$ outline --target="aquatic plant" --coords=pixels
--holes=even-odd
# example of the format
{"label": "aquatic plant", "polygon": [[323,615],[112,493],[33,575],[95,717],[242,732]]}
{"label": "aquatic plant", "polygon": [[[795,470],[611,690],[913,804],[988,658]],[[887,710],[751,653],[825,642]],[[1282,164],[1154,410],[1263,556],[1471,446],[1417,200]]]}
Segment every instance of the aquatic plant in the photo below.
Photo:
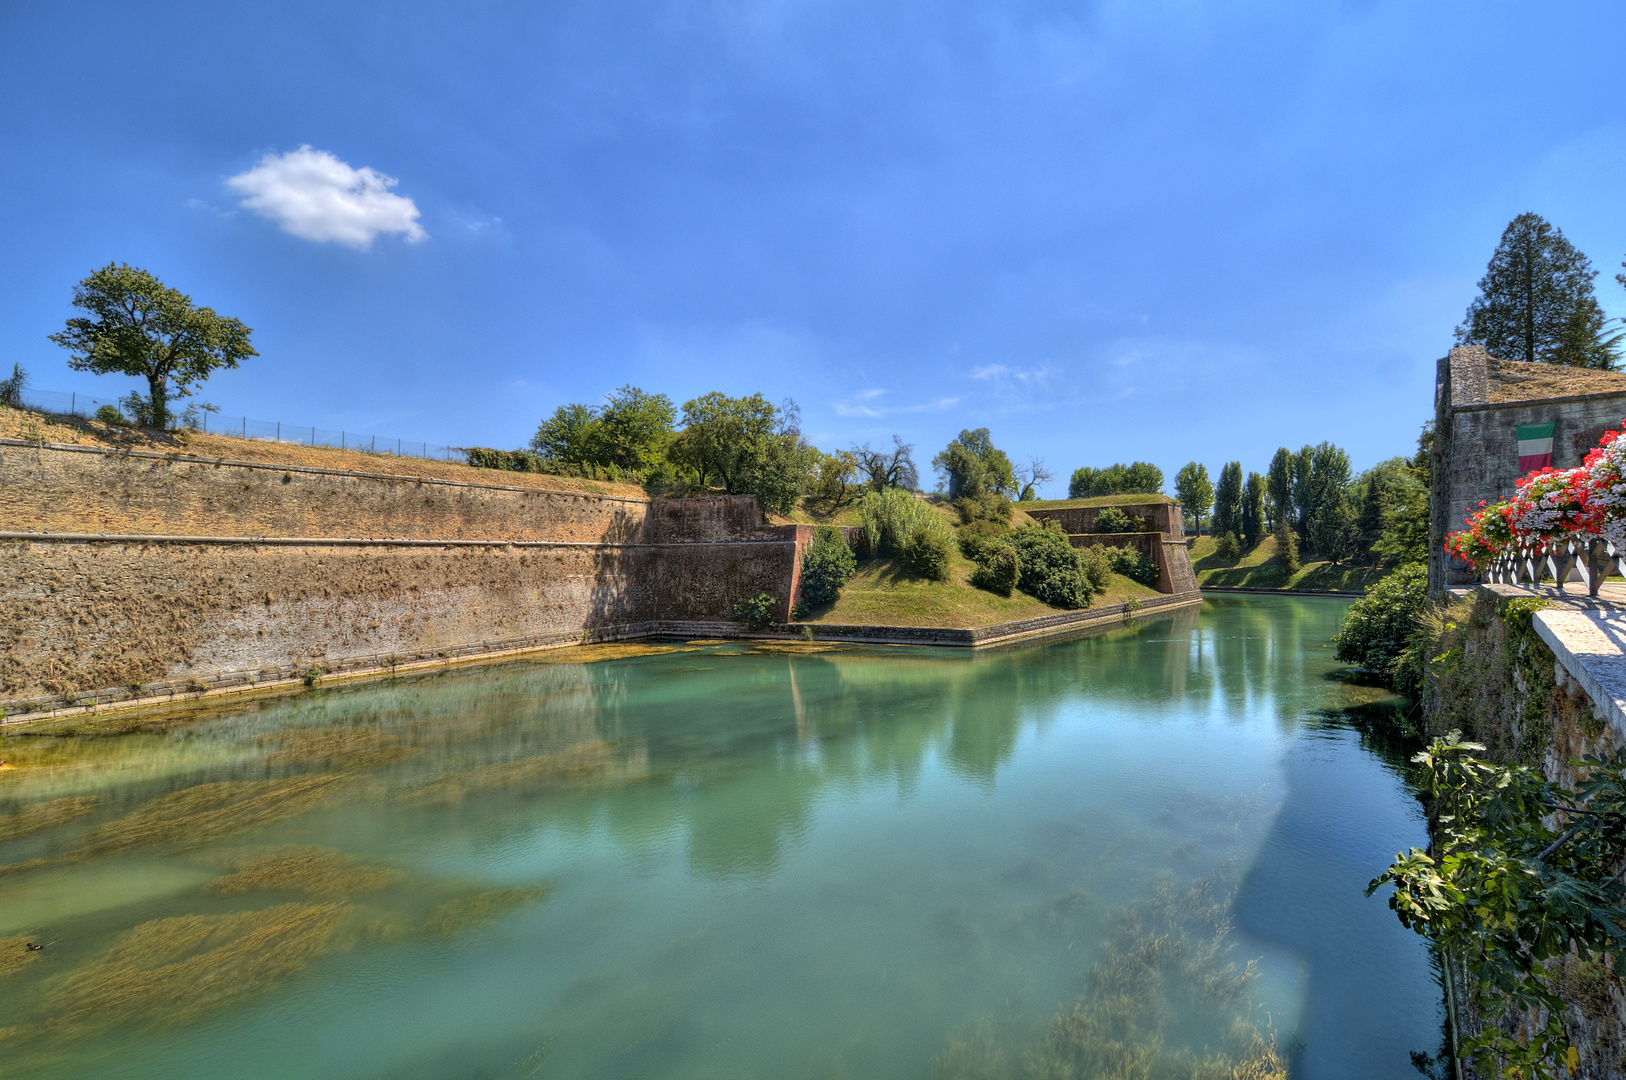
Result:
{"label": "aquatic plant", "polygon": [[97,801],[94,796],[78,796],[31,804],[7,814],[0,815],[0,841],[7,840],[60,825],[89,813]]}
{"label": "aquatic plant", "polygon": [[195,849],[315,808],[349,778],[330,775],[304,775],[282,780],[228,781],[201,784],[154,799],[126,815],[93,830],[80,856],[92,856],[146,848]]}
{"label": "aquatic plant", "polygon": [[287,903],[267,909],[219,915],[186,915],[149,921],[124,932],[103,955],[60,978],[46,988],[42,999],[54,1025],[101,1026],[138,1016],[177,1025],[259,995],[305,967],[323,949],[345,911],[344,905]]}
{"label": "aquatic plant", "polygon": [[[1155,882],[1150,897],[1123,910],[1102,958],[1087,971],[1085,993],[1052,1019],[1037,1044],[1020,1051],[985,1022],[953,1040],[933,1064],[939,1080],[1164,1080],[1285,1080],[1287,1073],[1272,1034],[1255,1023],[1249,989],[1256,975],[1253,962],[1238,968],[1230,958],[1229,892],[1220,893],[1221,879],[1210,876],[1181,891],[1166,874]],[[1183,1045],[1176,1035],[1205,1034],[1202,1044]]]}
{"label": "aquatic plant", "polygon": [[298,892],[314,899],[331,900],[349,899],[386,888],[401,881],[404,875],[398,870],[360,865],[355,859],[339,852],[317,847],[289,847],[274,850],[242,860],[232,872],[209,883],[204,890],[209,895],[225,896],[259,892]]}

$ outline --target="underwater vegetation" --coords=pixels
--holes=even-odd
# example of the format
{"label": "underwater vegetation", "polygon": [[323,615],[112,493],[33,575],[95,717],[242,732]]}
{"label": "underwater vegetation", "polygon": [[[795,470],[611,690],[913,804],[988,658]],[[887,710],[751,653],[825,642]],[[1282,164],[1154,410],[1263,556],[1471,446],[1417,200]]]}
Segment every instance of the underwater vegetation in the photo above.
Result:
{"label": "underwater vegetation", "polygon": [[11,839],[60,825],[89,813],[98,801],[92,796],[79,796],[53,800],[29,805],[7,814],[0,815],[0,841]]}
{"label": "underwater vegetation", "polygon": [[227,896],[255,893],[297,892],[314,899],[328,900],[347,899],[385,889],[400,882],[405,875],[399,870],[359,865],[359,861],[341,853],[317,847],[288,847],[250,856],[230,873],[209,883],[204,890],[206,895]]}
{"label": "underwater vegetation", "polygon": [[1247,992],[1256,975],[1252,962],[1240,968],[1230,958],[1229,895],[1219,895],[1221,877],[1210,875],[1182,892],[1166,874],[1156,881],[1150,897],[1123,910],[1102,958],[1088,969],[1085,993],[1052,1018],[1042,1036],[1024,1049],[984,1021],[951,1041],[935,1061],[937,1080],[1287,1080],[1286,1068],[1270,1031],[1254,1022],[1255,1008]]}

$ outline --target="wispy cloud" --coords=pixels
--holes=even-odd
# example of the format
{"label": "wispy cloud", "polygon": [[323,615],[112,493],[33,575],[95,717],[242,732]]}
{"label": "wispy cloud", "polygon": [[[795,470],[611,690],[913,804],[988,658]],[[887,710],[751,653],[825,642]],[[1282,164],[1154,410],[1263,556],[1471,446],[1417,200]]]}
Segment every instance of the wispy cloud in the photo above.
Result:
{"label": "wispy cloud", "polygon": [[926,402],[897,405],[885,405],[879,400],[888,392],[882,389],[867,389],[855,393],[850,401],[832,403],[832,407],[837,414],[844,417],[858,417],[878,419],[893,415],[913,414],[944,411],[959,403],[960,397],[942,397]]}
{"label": "wispy cloud", "polygon": [[428,238],[419,221],[420,212],[412,199],[392,192],[398,181],[369,167],[354,168],[331,153],[306,145],[283,154],[266,154],[251,170],[229,177],[226,186],[244,197],[241,205],[279,224],[287,233],[317,242],[335,242],[365,250],[379,234],[399,234],[412,244]]}
{"label": "wispy cloud", "polygon": [[1019,368],[1004,364],[991,364],[972,368],[971,377],[978,380],[991,381],[997,384],[1018,384],[1042,389],[1049,385],[1057,374],[1056,370],[1046,363],[1033,368]]}

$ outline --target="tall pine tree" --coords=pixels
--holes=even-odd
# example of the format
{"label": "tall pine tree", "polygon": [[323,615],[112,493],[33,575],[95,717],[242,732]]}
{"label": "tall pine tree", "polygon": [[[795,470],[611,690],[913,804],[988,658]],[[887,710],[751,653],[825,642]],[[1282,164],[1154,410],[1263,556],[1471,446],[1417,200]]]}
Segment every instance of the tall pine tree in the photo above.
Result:
{"label": "tall pine tree", "polygon": [[1481,345],[1499,359],[1612,370],[1618,361],[1617,342],[1620,335],[1605,335],[1606,320],[1594,294],[1593,279],[1597,276],[1588,258],[1569,243],[1560,230],[1535,213],[1521,214],[1508,224],[1479,284],[1480,295],[1474,299],[1455,335],[1458,345]]}

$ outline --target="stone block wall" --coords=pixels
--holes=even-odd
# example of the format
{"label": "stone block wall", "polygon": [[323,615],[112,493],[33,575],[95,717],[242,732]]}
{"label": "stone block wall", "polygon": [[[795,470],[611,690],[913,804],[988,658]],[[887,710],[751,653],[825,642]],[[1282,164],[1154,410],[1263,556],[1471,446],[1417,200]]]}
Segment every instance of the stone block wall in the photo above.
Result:
{"label": "stone block wall", "polygon": [[1514,493],[1519,473],[1516,427],[1525,424],[1554,422],[1553,467],[1577,467],[1606,430],[1619,430],[1626,413],[1626,392],[1585,393],[1531,400],[1492,401],[1490,364],[1495,363],[1481,347],[1455,348],[1437,363],[1434,441],[1431,490],[1430,585],[1435,589],[1468,583],[1473,577],[1462,569],[1449,567],[1440,548],[1446,534],[1462,528],[1463,518],[1482,501],[1493,501]]}
{"label": "stone block wall", "polygon": [[[421,477],[373,475],[253,462],[206,461],[173,455],[123,453],[99,448],[13,445],[0,445],[0,531],[262,537],[350,537],[436,539],[488,539],[623,542],[643,539],[649,501]],[[400,461],[394,467],[409,470],[410,462]]]}
{"label": "stone block wall", "polygon": [[787,619],[806,527],[767,528],[755,498],[641,500],[404,476],[382,476],[61,447],[0,445],[0,534],[0,623],[0,715],[30,711],[44,700],[225,680],[265,670],[349,670],[413,659],[645,635],[654,624],[729,619],[738,601],[764,591],[779,597]]}

